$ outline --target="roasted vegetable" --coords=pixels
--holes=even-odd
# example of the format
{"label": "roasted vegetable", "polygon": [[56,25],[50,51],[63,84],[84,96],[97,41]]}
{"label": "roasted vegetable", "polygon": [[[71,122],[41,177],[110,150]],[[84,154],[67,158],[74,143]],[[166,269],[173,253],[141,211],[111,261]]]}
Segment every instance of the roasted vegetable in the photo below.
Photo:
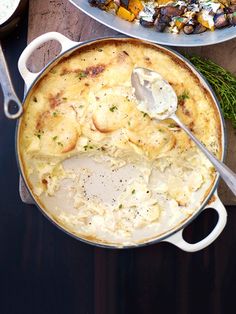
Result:
{"label": "roasted vegetable", "polygon": [[221,28],[227,26],[229,23],[227,17],[227,15],[223,13],[219,13],[221,14],[215,14],[214,19],[214,26],[217,28]]}
{"label": "roasted vegetable", "polygon": [[200,24],[197,24],[194,28],[193,34],[199,34],[204,32],[208,29],[207,28],[203,26],[203,25],[199,23]]}
{"label": "roasted vegetable", "polygon": [[121,6],[126,7],[124,8],[128,9],[129,1],[130,0],[120,0],[120,2]]}
{"label": "roasted vegetable", "polygon": [[160,7],[156,7],[155,10],[155,14],[154,12],[153,18],[154,20],[159,16],[161,8]]}
{"label": "roasted vegetable", "polygon": [[163,32],[169,23],[171,19],[166,15],[164,15],[160,14],[156,19],[154,23],[157,32]]}
{"label": "roasted vegetable", "polygon": [[140,11],[143,10],[144,6],[143,8],[143,5],[140,0],[130,0],[129,3],[128,7],[129,11],[131,11],[136,17],[138,16]]}
{"label": "roasted vegetable", "polygon": [[173,0],[157,0],[158,5],[164,5],[169,4],[175,1]]}
{"label": "roasted vegetable", "polygon": [[236,26],[236,12],[228,14],[229,24],[233,26]]}
{"label": "roasted vegetable", "polygon": [[[201,11],[198,15],[197,19],[199,23],[208,29],[211,29],[209,30],[214,31],[214,25],[210,25],[208,19],[207,21],[204,17],[204,11],[205,10]],[[212,18],[213,20],[213,15]]]}
{"label": "roasted vegetable", "polygon": [[179,30],[183,28],[185,25],[185,19],[182,17],[177,17],[175,21],[175,24]]}
{"label": "roasted vegetable", "polygon": [[162,7],[160,11],[162,15],[170,17],[180,16],[184,13],[185,7],[181,7],[181,8],[177,6],[164,6],[166,7]]}
{"label": "roasted vegetable", "polygon": [[118,12],[117,10],[117,15],[123,19],[129,21],[133,21],[135,19],[135,15],[131,12],[123,7],[119,7]]}
{"label": "roasted vegetable", "polygon": [[224,6],[229,6],[230,4],[230,0],[220,0],[219,2]]}
{"label": "roasted vegetable", "polygon": [[100,8],[105,10],[107,5],[110,4],[108,3],[112,1],[110,0],[88,0],[88,2],[89,2],[91,6],[96,6]]}
{"label": "roasted vegetable", "polygon": [[149,28],[154,26],[154,21],[145,20],[144,18],[140,18],[140,24],[144,27]]}
{"label": "roasted vegetable", "polygon": [[194,29],[194,26],[192,25],[185,25],[183,29],[184,33],[188,35],[193,33]]}
{"label": "roasted vegetable", "polygon": [[233,12],[231,13],[236,12],[236,4],[232,5],[229,7],[230,12]]}

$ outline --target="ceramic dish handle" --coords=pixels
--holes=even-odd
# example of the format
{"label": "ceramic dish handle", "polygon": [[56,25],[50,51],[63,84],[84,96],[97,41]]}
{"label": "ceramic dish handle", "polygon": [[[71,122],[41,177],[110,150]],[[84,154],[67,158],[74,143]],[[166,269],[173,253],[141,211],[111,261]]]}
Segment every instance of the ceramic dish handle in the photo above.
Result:
{"label": "ceramic dish handle", "polygon": [[169,242],[173,244],[183,250],[187,252],[193,252],[198,251],[205,248],[211,244],[220,234],[224,228],[227,220],[227,213],[225,208],[218,196],[216,192],[213,197],[215,201],[213,201],[204,208],[204,210],[209,209],[207,208],[212,208],[217,211],[218,215],[218,221],[215,227],[212,231],[207,237],[202,240],[198,242],[193,244],[186,242],[183,238],[183,229],[177,232],[176,233],[165,240],[163,241]]}
{"label": "ceramic dish handle", "polygon": [[63,35],[57,32],[48,32],[36,38],[25,48],[20,57],[18,63],[18,68],[23,79],[24,79],[27,89],[37,77],[41,72],[42,70],[41,71],[37,73],[33,73],[28,70],[26,64],[30,56],[34,51],[36,49],[44,43],[51,40],[55,40],[59,42],[61,45],[61,53],[67,50],[72,47],[76,46],[79,43],[77,42],[72,41]]}

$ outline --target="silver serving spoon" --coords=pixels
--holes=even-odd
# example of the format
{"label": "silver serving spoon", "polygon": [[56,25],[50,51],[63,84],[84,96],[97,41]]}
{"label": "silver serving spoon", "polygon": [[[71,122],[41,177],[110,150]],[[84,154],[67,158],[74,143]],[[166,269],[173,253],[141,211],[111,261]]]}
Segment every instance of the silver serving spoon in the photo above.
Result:
{"label": "silver serving spoon", "polygon": [[159,120],[170,118],[174,120],[190,137],[211,162],[219,173],[232,192],[236,195],[236,174],[214,156],[192,133],[180,120],[175,113],[177,109],[178,99],[176,94],[174,90],[169,83],[165,81],[159,73],[143,68],[135,68],[132,73],[131,78],[131,82],[134,89],[134,93],[136,98],[138,102],[138,109],[148,114],[152,118]]}

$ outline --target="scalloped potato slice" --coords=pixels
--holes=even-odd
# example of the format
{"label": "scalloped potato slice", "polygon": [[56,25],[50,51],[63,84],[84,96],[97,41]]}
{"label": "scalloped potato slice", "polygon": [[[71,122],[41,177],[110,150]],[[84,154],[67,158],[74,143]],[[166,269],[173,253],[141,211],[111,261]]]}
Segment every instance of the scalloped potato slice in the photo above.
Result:
{"label": "scalloped potato slice", "polygon": [[129,141],[136,145],[144,151],[149,157],[154,158],[158,155],[162,153],[166,152],[172,149],[175,144],[176,140],[174,134],[166,128],[160,125],[154,123],[153,125],[147,127],[141,131],[137,132],[129,132]]}
{"label": "scalloped potato slice", "polygon": [[115,131],[127,125],[130,117],[135,109],[135,105],[132,102],[129,97],[130,93],[127,92],[125,88],[118,89],[110,89],[104,90],[100,93],[95,96],[95,109],[92,118],[93,123],[96,129],[102,133],[107,133]]}
{"label": "scalloped potato slice", "polygon": [[114,86],[114,89],[117,85],[117,83],[120,85],[127,86],[131,86],[131,75],[133,70],[134,64],[133,60],[129,54],[129,52],[125,50],[121,50],[123,51],[116,51],[113,58],[112,57],[110,61],[102,75],[102,79],[107,82],[108,82],[109,86]]}
{"label": "scalloped potato slice", "polygon": [[47,156],[48,155],[55,155],[67,153],[71,151],[75,148],[78,138],[80,134],[80,129],[79,125],[76,120],[72,115],[66,115],[62,113],[52,112],[48,111],[41,116],[40,127],[37,131],[38,132],[36,135],[39,140],[39,154]]}

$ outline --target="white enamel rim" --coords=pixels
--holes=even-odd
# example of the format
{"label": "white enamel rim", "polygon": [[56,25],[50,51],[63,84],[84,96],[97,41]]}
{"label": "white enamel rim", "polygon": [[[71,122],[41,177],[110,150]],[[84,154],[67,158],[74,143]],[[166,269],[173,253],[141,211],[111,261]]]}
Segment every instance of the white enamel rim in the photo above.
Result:
{"label": "white enamel rim", "polygon": [[[218,216],[218,220],[214,228],[207,237],[198,242],[193,244],[186,242],[183,238],[183,231],[186,226],[181,225],[179,228],[179,226],[174,230],[169,231],[161,241],[171,243],[184,251],[189,252],[193,252],[198,251],[205,248],[211,244],[220,234],[224,228],[226,224],[227,220],[227,213],[225,208],[223,204],[219,198],[216,189],[216,183],[215,183],[210,194],[215,190],[215,191],[212,197],[213,201],[209,204],[204,205],[203,209],[196,211],[196,214],[188,220],[187,225],[195,219],[197,214],[209,208],[213,208],[217,212]],[[54,40],[58,41],[61,45],[61,49],[60,56],[71,48],[78,46],[79,42],[72,41],[63,35],[59,33],[55,32],[50,32],[42,35],[32,41],[25,49],[22,53],[19,59],[18,63],[18,67],[22,77],[25,82],[27,90],[29,90],[34,82],[42,73],[44,69],[37,73],[33,73],[28,70],[26,64],[28,59],[33,52],[37,48],[44,43],[50,40]],[[30,193],[36,204],[37,204],[37,201],[32,193],[24,176],[23,170],[21,171],[24,181]],[[72,234],[61,227],[58,223],[53,220],[45,213],[48,218],[61,229],[69,234],[73,236]],[[95,245],[99,245],[99,244],[87,241],[78,237],[75,238],[80,239],[85,242],[92,243]],[[137,246],[145,245],[156,242],[155,240],[142,244]],[[22,169],[19,161],[19,166],[20,170]],[[108,244],[103,247],[109,248]],[[195,72],[196,74],[196,70],[190,66]],[[178,56],[180,54],[175,54]],[[168,49],[163,47],[161,48]],[[218,176],[216,180],[218,180]],[[41,207],[38,205],[40,209]]]}

